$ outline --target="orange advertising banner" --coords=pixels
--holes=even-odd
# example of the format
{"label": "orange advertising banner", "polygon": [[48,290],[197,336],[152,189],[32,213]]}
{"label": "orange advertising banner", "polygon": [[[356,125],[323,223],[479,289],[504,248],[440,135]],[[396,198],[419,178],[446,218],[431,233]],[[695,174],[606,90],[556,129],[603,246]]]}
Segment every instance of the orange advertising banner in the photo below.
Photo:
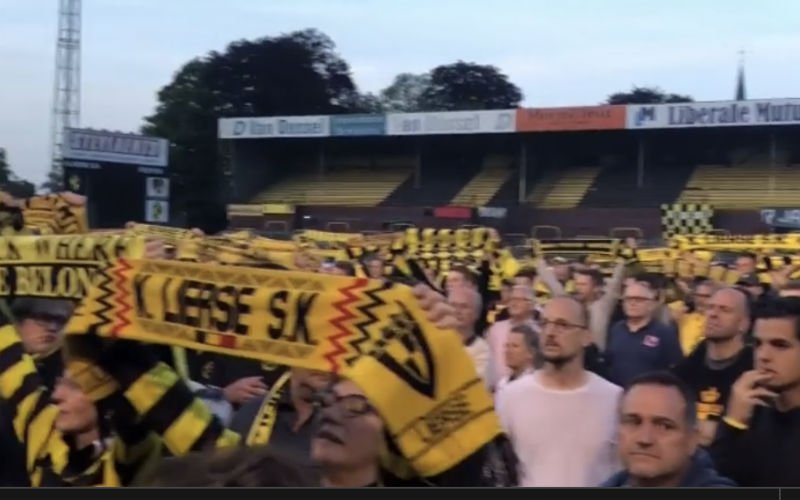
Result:
{"label": "orange advertising banner", "polygon": [[516,127],[516,132],[564,131],[626,129],[626,105],[603,105],[598,106],[547,108],[523,108],[517,110]]}

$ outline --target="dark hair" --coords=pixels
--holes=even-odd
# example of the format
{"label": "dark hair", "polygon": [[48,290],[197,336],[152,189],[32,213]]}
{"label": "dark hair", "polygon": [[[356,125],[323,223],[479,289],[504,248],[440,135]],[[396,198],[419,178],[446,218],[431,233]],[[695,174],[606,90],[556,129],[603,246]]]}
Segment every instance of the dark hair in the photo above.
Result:
{"label": "dark hair", "polygon": [[697,424],[697,412],[695,395],[687,385],[679,378],[671,372],[663,371],[642,374],[633,379],[624,390],[623,395],[623,399],[635,386],[657,386],[669,388],[674,388],[681,396],[685,403],[686,407],[684,414],[685,421],[690,428]]}
{"label": "dark hair", "polygon": [[479,284],[478,276],[471,270],[467,266],[461,265],[455,265],[450,268],[449,273],[458,273],[462,275],[464,279],[476,288],[478,288]]}
{"label": "dark hair", "polygon": [[754,316],[756,320],[761,319],[792,319],[795,324],[795,336],[800,341],[800,297],[776,297],[758,302]]}
{"label": "dark hair", "polygon": [[337,261],[333,266],[346,274],[344,275],[351,276],[355,276],[356,274],[354,265],[348,261]]}
{"label": "dark hair", "polygon": [[524,278],[529,279],[532,281],[536,279],[538,274],[536,269],[531,267],[524,267],[515,274],[515,278]]}
{"label": "dark hair", "polygon": [[757,259],[757,256],[753,253],[749,252],[745,252],[737,255],[737,259],[742,257],[750,259],[754,261],[758,260]]}
{"label": "dark hair", "polygon": [[263,446],[253,447],[236,446],[208,451],[191,453],[181,457],[163,459],[143,481],[141,485],[149,487],[302,487],[317,486],[318,482],[310,469],[291,457]]}
{"label": "dark hair", "polygon": [[592,282],[594,286],[599,287],[603,286],[604,282],[604,275],[599,271],[595,269],[579,269],[574,272],[578,275],[583,275],[589,277]]}
{"label": "dark hair", "polygon": [[786,285],[780,290],[800,290],[800,280],[794,279],[796,280],[791,280],[786,283]]}
{"label": "dark hair", "polygon": [[526,344],[532,352],[537,352],[539,347],[539,340],[538,335],[530,325],[523,323],[514,325],[510,330],[510,333],[514,333],[521,334],[525,338]]}

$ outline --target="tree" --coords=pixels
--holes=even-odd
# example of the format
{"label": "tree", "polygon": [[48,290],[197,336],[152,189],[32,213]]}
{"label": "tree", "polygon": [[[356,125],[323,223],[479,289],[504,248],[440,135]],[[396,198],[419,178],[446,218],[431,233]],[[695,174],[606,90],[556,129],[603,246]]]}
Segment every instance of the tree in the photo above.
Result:
{"label": "tree", "polygon": [[5,149],[0,148],[0,190],[9,194],[16,198],[27,198],[35,195],[35,184],[20,178],[13,172],[8,162]]}
{"label": "tree", "polygon": [[309,29],[275,37],[267,37],[252,41],[242,40],[230,44],[224,52],[213,52],[188,62],[177,73],[172,82],[159,91],[157,109],[153,115],[146,118],[143,132],[168,139],[170,143],[170,168],[173,181],[173,205],[184,206],[200,202],[220,205],[225,201],[220,186],[224,185],[222,167],[217,151],[217,120],[223,117],[248,116],[335,114],[359,110],[358,106],[370,105],[369,99],[359,94],[352,80],[348,64],[336,53],[333,41],[321,32]]}
{"label": "tree", "polygon": [[429,87],[431,83],[430,74],[422,74],[402,73],[396,76],[392,84],[380,93],[380,101],[384,110],[388,112],[413,112],[424,111],[423,104],[421,100],[423,94]]}
{"label": "tree", "polygon": [[628,92],[620,92],[610,95],[607,100],[608,104],[616,105],[629,104],[654,104],[671,103],[692,102],[693,100],[691,96],[670,93],[666,93],[661,89],[657,87],[641,87],[635,86]]}
{"label": "tree", "polygon": [[445,111],[499,109],[513,108],[518,107],[523,98],[521,90],[514,84],[497,67],[459,61],[453,64],[439,66],[431,71],[429,84],[420,97],[421,104],[424,109],[434,111]]}

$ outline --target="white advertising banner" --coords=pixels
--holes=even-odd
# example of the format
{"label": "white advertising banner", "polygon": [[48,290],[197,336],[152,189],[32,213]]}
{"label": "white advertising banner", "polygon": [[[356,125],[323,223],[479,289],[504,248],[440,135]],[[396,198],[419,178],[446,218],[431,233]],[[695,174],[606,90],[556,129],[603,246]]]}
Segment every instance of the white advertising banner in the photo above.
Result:
{"label": "white advertising banner", "polygon": [[330,135],[330,116],[294,116],[290,117],[262,117],[240,118],[223,118],[218,121],[218,139],[246,139],[308,137],[325,137]]}
{"label": "white advertising banner", "polygon": [[387,135],[426,135],[451,134],[513,133],[516,128],[516,110],[490,110],[488,111],[468,111],[421,113],[395,113],[387,115]]}
{"label": "white advertising banner", "polygon": [[627,105],[627,129],[714,127],[744,126],[787,125],[800,124],[800,99],[767,99],[761,100],[705,102],[647,105]]}
{"label": "white advertising banner", "polygon": [[168,163],[168,140],[160,138],[102,130],[65,128],[62,150],[62,158],[66,161],[75,160],[80,161],[117,163],[158,167],[166,167]]}

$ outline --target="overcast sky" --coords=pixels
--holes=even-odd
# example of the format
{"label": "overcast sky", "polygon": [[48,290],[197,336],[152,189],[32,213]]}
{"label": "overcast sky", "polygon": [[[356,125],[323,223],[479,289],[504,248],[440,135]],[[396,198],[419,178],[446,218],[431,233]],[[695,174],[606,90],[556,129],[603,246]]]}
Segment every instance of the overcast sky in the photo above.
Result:
{"label": "overcast sky", "polygon": [[[81,126],[134,132],[155,107],[155,94],[185,61],[211,50],[222,50],[231,40],[277,34],[310,27],[318,28],[333,38],[341,55],[350,63],[356,83],[364,91],[379,91],[399,72],[420,72],[460,59],[499,66],[524,91],[527,106],[556,106],[600,103],[610,93],[639,85],[657,85],[671,92],[691,94],[697,101],[733,98],[738,50],[746,49],[748,98],[799,97],[800,76],[800,1],[788,0],[348,0],[83,0],[82,101]],[[48,161],[58,0],[0,0],[0,147],[5,147],[16,173],[38,183],[45,179]]]}

